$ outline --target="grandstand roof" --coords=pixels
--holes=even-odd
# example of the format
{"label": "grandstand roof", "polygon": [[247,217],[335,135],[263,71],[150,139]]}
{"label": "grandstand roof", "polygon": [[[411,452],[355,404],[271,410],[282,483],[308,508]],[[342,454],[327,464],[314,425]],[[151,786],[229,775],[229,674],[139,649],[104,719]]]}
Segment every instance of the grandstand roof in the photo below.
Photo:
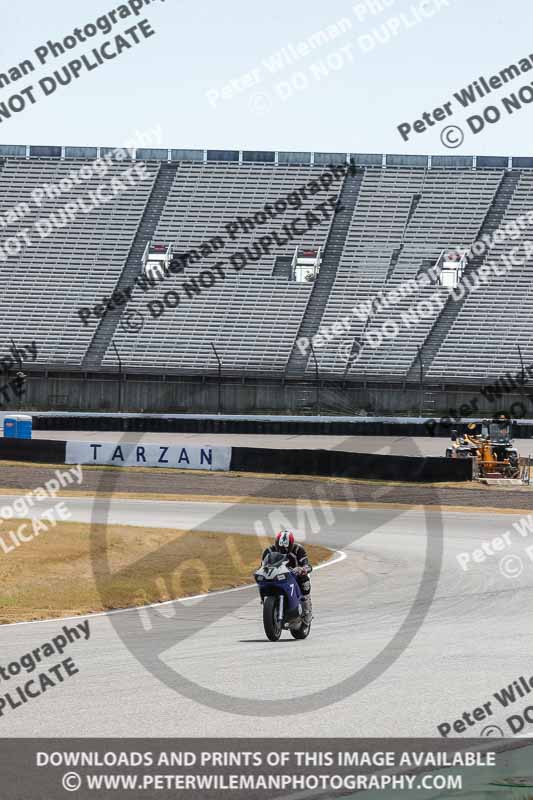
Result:
{"label": "grandstand roof", "polygon": [[[195,149],[140,148],[131,150],[132,159],[169,162],[176,161],[255,163],[290,164],[305,166],[353,162],[357,165],[383,167],[389,166],[402,167],[477,168],[522,169],[533,168],[533,157],[513,156],[433,155],[413,155],[342,152],[331,153],[321,152],[267,151]],[[94,159],[116,148],[109,147],[73,146],[10,145],[0,145],[0,157],[71,159]]]}

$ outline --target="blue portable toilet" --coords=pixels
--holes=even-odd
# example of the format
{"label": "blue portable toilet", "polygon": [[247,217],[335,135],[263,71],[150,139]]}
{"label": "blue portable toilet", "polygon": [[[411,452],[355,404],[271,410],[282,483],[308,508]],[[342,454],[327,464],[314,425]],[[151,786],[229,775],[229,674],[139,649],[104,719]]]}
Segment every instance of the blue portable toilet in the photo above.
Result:
{"label": "blue portable toilet", "polygon": [[17,438],[22,439],[32,439],[32,417],[27,415],[17,415]]}
{"label": "blue portable toilet", "polygon": [[11,415],[4,418],[4,438],[32,439],[32,417],[28,415]]}
{"label": "blue portable toilet", "polygon": [[17,419],[11,416],[6,416],[4,419],[4,438],[17,438]]}

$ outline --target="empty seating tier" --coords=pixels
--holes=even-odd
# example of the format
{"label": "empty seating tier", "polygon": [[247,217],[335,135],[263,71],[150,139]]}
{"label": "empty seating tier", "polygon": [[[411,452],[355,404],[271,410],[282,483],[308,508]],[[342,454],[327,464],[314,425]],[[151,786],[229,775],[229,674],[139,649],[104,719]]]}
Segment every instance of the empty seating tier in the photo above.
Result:
{"label": "empty seating tier", "polygon": [[[102,185],[107,187],[101,197],[110,197],[109,181],[120,176],[128,166],[122,162],[113,163],[105,177],[93,176],[54,199],[45,196],[38,206],[32,198],[32,193],[44,185],[57,185],[71,173],[77,173],[84,164],[77,160],[28,160],[8,159],[0,175],[0,215],[5,221],[10,208],[19,205],[27,211],[23,217],[0,230],[0,244],[4,245],[18,233],[28,229],[31,244],[25,244],[18,255],[10,255],[0,265],[3,312],[0,318],[0,340],[36,341],[38,345],[38,364],[80,366],[95,330],[82,325],[77,312],[80,306],[94,306],[102,297],[112,293],[125,265],[157,173],[157,166],[147,166],[148,179],[140,181],[88,213],[78,212],[74,219],[69,219],[62,209],[67,203],[72,204],[81,199],[90,207],[90,195]],[[33,233],[38,222],[45,233],[49,230],[45,222],[52,214],[56,225],[44,239]]]}
{"label": "empty seating tier", "polygon": [[[436,264],[442,251],[468,250],[479,237],[533,210],[533,161],[493,159],[356,156],[357,169],[348,172],[349,155],[335,182],[316,193],[304,190],[329,170],[327,154],[256,154],[204,151],[156,152],[162,161],[110,161],[105,177],[87,169],[84,179],[69,182],[68,177],[93,163],[71,148],[57,148],[44,158],[40,149],[0,146],[0,277],[3,303],[0,336],[5,343],[37,341],[37,367],[115,372],[119,350],[123,370],[156,374],[216,374],[220,357],[225,375],[314,377],[315,361],[297,347],[298,337],[338,329],[314,348],[320,373],[325,379],[414,381],[418,353],[426,348],[425,376],[438,382],[484,380],[519,368],[518,344],[525,362],[533,364],[533,258],[528,257],[452,305],[451,294],[435,274],[416,293],[402,290]],[[145,292],[137,285],[124,309],[105,321],[95,315],[84,325],[78,312],[81,307],[90,308],[142,277],[142,257],[149,241],[170,247],[183,266]],[[321,250],[323,270],[319,280],[297,282],[290,263],[297,247]],[[137,165],[145,174],[106,200],[90,205],[99,190]],[[482,263],[503,261],[510,248],[528,240],[527,228],[515,242],[499,241],[467,268],[466,276]],[[371,346],[385,326],[400,332]],[[193,289],[208,270],[218,279]],[[329,201],[329,214],[317,214],[317,205]],[[130,316],[143,321],[142,327],[123,324]],[[396,299],[384,306],[381,300],[396,291]],[[165,311],[151,314],[149,304]],[[49,191],[62,182],[62,193]]]}

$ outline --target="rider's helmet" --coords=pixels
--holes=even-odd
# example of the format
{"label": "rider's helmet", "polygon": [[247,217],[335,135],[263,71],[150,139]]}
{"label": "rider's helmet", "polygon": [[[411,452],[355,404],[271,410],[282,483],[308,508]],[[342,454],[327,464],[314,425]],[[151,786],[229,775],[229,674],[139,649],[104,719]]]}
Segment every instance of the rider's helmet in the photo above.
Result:
{"label": "rider's helmet", "polygon": [[292,549],[294,545],[295,539],[294,535],[292,531],[288,529],[282,529],[276,536],[275,542],[278,550],[283,553],[289,553]]}

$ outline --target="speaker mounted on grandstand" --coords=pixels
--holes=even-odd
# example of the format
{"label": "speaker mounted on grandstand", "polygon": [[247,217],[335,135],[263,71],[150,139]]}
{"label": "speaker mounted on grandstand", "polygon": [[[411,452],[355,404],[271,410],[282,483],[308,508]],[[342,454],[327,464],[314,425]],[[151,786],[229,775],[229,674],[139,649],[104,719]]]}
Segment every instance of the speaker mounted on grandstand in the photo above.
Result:
{"label": "speaker mounted on grandstand", "polygon": [[292,262],[292,274],[294,282],[311,282],[315,281],[318,275],[322,261],[322,257],[321,248],[297,247],[294,254]]}
{"label": "speaker mounted on grandstand", "polygon": [[143,274],[148,275],[155,273],[168,274],[168,268],[172,258],[172,245],[156,244],[149,241],[145,249],[143,256]]}
{"label": "speaker mounted on grandstand", "polygon": [[462,277],[467,264],[467,249],[458,249],[454,250],[443,250],[440,255],[435,265],[439,276],[439,282],[443,287],[453,289],[457,288]]}

